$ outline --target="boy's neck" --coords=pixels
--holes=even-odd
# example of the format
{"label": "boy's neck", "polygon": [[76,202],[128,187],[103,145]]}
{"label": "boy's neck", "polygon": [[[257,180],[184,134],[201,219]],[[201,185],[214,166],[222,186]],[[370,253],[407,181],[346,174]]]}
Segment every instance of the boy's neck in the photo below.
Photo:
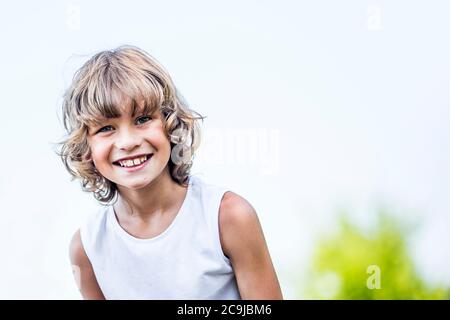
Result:
{"label": "boy's neck", "polygon": [[147,220],[163,215],[168,212],[179,209],[185,198],[187,191],[187,187],[181,186],[172,179],[167,168],[153,181],[145,188],[137,190],[124,189],[119,187],[120,192],[117,203],[113,206],[118,215],[124,215],[127,217],[137,218],[141,220]]}

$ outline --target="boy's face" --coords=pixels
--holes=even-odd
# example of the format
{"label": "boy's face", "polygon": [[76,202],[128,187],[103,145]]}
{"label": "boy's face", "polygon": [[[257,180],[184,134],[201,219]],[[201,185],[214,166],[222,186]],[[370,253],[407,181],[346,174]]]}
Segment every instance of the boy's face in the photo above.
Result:
{"label": "boy's face", "polygon": [[[120,118],[111,119],[107,119],[103,121],[98,125],[89,128],[88,135],[88,142],[90,147],[92,160],[98,171],[107,179],[121,186],[135,190],[145,187],[162,173],[168,163],[171,152],[170,143],[164,132],[163,122],[160,114],[149,115],[139,114],[134,117],[131,116],[131,112],[123,113]],[[118,161],[124,158],[129,158],[131,156],[133,159]],[[145,163],[143,157],[134,158],[137,156],[146,156]]]}

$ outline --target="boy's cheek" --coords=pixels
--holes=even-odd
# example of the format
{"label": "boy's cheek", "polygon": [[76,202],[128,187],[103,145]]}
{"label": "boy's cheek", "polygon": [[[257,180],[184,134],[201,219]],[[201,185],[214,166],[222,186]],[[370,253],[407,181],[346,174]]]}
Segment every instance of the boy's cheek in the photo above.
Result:
{"label": "boy's cheek", "polygon": [[101,164],[105,165],[105,164],[110,162],[109,159],[108,155],[104,153],[93,153],[91,156],[91,158],[93,162],[96,167],[103,165]]}

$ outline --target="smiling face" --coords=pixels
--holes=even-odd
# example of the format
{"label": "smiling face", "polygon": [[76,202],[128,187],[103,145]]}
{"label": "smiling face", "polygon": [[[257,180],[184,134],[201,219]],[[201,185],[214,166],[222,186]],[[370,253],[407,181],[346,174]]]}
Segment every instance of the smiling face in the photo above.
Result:
{"label": "smiling face", "polygon": [[118,118],[104,119],[97,124],[89,126],[88,135],[88,142],[91,153],[91,158],[96,168],[103,177],[123,187],[135,190],[145,187],[156,178],[162,174],[169,173],[165,169],[168,163],[171,152],[170,142],[165,135],[162,117],[160,113],[146,114],[139,112],[133,117],[131,107],[127,107]]}

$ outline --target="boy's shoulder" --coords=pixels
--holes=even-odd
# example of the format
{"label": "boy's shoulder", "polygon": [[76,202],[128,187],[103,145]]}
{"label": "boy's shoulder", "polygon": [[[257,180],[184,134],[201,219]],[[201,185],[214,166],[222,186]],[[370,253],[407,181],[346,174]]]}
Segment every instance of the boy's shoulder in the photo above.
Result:
{"label": "boy's shoulder", "polygon": [[106,219],[107,213],[110,209],[112,205],[103,205],[105,206],[97,207],[95,208],[88,213],[85,217],[80,228],[82,233],[83,233],[84,229],[89,229],[93,227],[97,227],[102,224],[102,222]]}
{"label": "boy's shoulder", "polygon": [[82,219],[81,224],[78,230],[80,238],[83,244],[87,254],[89,255],[89,249],[99,234],[104,233],[106,228],[108,212],[112,206],[109,205],[105,206],[97,207],[91,211]]}
{"label": "boy's shoulder", "polygon": [[247,233],[251,230],[257,228],[259,225],[258,217],[256,212],[252,205],[243,197],[236,193],[231,191],[227,191],[222,198],[219,209],[219,225],[221,236],[222,244],[226,251],[227,242],[232,243],[239,239],[234,236]]}
{"label": "boy's shoulder", "polygon": [[[80,229],[78,229],[73,235],[70,242],[69,247],[69,254],[72,266],[73,267],[79,267],[86,264],[88,260],[88,258],[84,249],[83,244],[81,238]],[[76,272],[76,270],[73,271]]]}
{"label": "boy's shoulder", "polygon": [[224,194],[220,204],[220,208],[219,211],[222,219],[227,221],[230,220],[242,219],[247,218],[253,215],[256,215],[256,212],[252,205],[243,197],[236,193],[232,191],[226,191]]}

